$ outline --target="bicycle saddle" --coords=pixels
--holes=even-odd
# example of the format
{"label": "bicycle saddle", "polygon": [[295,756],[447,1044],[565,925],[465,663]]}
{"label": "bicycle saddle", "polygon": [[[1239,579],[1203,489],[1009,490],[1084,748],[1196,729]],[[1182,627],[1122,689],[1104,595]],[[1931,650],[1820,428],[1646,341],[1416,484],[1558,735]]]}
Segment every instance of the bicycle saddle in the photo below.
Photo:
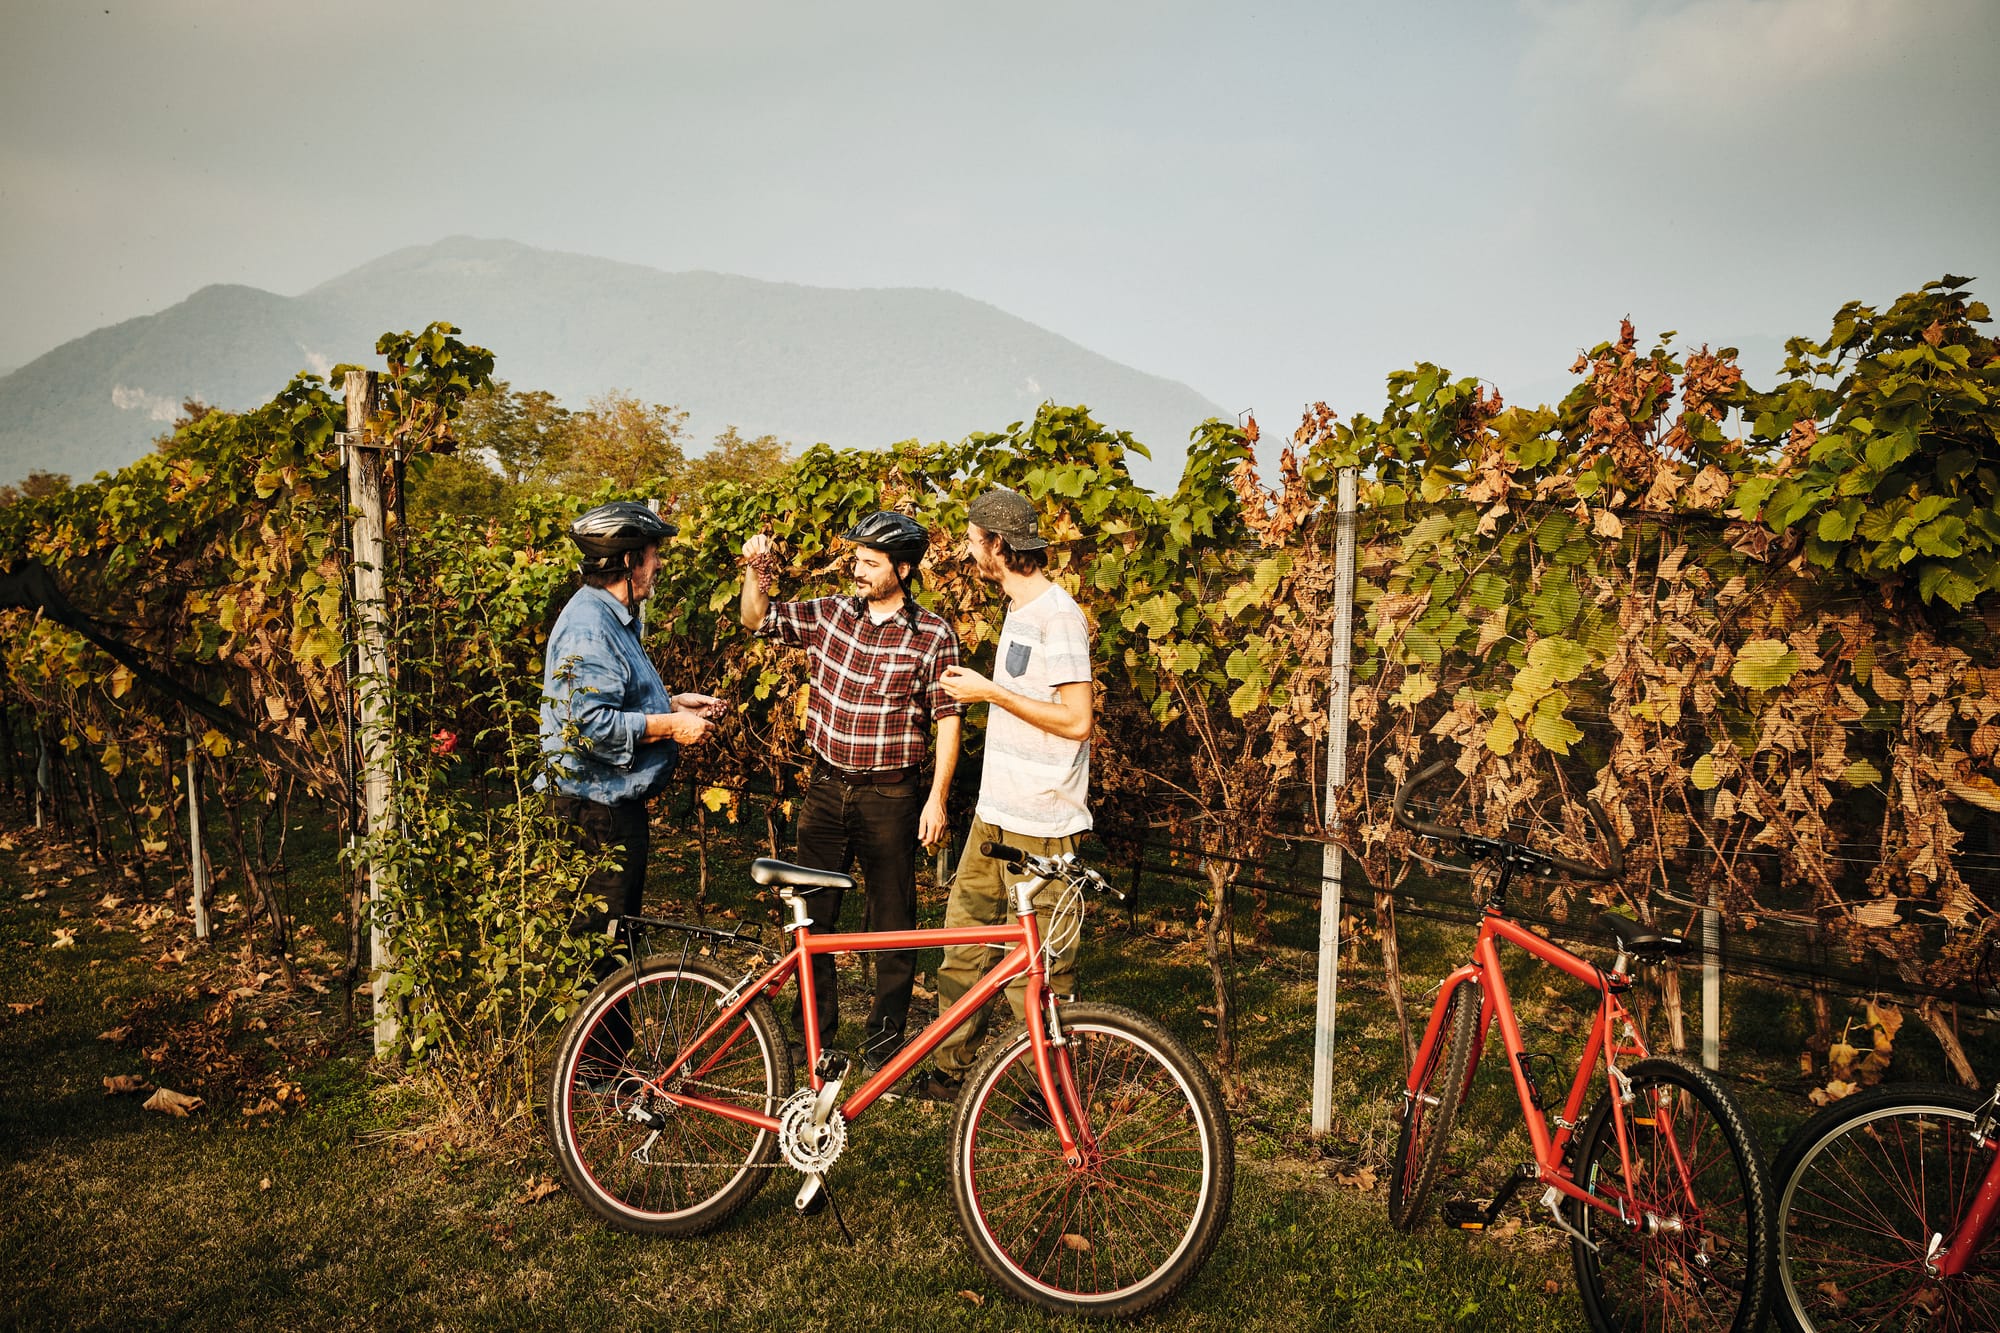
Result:
{"label": "bicycle saddle", "polygon": [[760,886],[791,888],[800,896],[806,896],[823,889],[851,889],[856,886],[852,876],[835,872],[801,866],[769,858],[760,858],[753,861],[750,872],[751,880]]}
{"label": "bicycle saddle", "polygon": [[1656,961],[1685,954],[1689,947],[1684,937],[1664,934],[1646,927],[1623,915],[1609,911],[1598,914],[1597,921],[1617,938],[1619,950],[1648,961]]}

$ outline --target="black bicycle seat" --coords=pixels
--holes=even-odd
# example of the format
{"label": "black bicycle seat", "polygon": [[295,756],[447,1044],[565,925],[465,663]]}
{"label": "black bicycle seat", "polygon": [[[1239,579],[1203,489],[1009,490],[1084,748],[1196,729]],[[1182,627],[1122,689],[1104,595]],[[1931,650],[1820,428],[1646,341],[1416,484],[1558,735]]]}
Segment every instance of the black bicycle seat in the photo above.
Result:
{"label": "black bicycle seat", "polygon": [[760,858],[753,861],[750,872],[753,882],[761,886],[789,888],[795,890],[798,896],[807,896],[824,889],[852,889],[857,885],[851,876],[835,872],[801,866],[769,858]]}
{"label": "black bicycle seat", "polygon": [[1631,954],[1643,960],[1654,961],[1685,954],[1689,947],[1684,937],[1660,933],[1620,914],[1606,911],[1599,914],[1596,920],[1616,937],[1620,951]]}

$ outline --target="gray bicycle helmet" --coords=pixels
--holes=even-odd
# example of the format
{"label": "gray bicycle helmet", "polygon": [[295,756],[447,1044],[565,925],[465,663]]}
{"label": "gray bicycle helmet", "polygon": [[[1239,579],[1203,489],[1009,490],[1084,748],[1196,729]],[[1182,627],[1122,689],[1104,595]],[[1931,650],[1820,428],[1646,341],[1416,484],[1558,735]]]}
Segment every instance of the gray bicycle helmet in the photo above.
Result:
{"label": "gray bicycle helmet", "polygon": [[599,574],[627,568],[630,553],[660,542],[678,533],[678,528],[662,518],[643,502],[617,501],[596,507],[579,517],[569,528],[568,535],[584,555],[583,573]]}
{"label": "gray bicycle helmet", "polygon": [[929,537],[927,529],[911,517],[894,511],[877,511],[869,515],[843,535],[843,539],[883,551],[894,562],[907,562],[914,567],[920,562],[928,547]]}

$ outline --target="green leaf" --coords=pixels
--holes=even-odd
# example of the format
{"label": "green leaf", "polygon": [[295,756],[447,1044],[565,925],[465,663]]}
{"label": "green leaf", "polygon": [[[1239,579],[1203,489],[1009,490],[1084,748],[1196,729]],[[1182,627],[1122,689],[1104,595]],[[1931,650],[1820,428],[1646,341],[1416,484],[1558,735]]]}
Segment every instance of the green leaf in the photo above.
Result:
{"label": "green leaf", "polygon": [[1712,754],[1704,754],[1697,759],[1690,769],[1690,781],[1698,790],[1707,791],[1715,789],[1721,781]]}
{"label": "green leaf", "polygon": [[1750,642],[1741,649],[1731,670],[1731,680],[1736,684],[1755,691],[1764,692],[1778,688],[1789,682],[1799,668],[1799,657],[1781,640],[1761,639]]}
{"label": "green leaf", "polygon": [[1538,640],[1528,651],[1528,661],[1533,666],[1546,668],[1553,682],[1565,683],[1576,679],[1589,666],[1589,654],[1580,644],[1563,637],[1547,637]]}
{"label": "green leaf", "polygon": [[1511,754],[1518,740],[1519,732],[1514,720],[1504,711],[1495,716],[1486,733],[1485,744],[1490,751],[1503,756]]}
{"label": "green leaf", "polygon": [[1846,785],[1859,786],[1879,784],[1883,781],[1883,774],[1870,760],[1862,759],[1852,762],[1843,772],[1839,780]]}
{"label": "green leaf", "polygon": [[1566,756],[1571,745],[1582,738],[1582,731],[1562,715],[1568,699],[1559,689],[1545,697],[1537,707],[1529,727],[1529,734],[1546,749],[1557,755]]}

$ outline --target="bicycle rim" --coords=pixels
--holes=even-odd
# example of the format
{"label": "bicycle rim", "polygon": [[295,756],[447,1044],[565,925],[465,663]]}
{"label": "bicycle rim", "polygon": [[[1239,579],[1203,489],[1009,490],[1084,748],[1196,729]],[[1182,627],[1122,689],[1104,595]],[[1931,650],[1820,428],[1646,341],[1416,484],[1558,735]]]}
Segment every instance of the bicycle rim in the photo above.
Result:
{"label": "bicycle rim", "polygon": [[1599,1250],[1572,1246],[1585,1307],[1595,1328],[1613,1330],[1752,1330],[1761,1323],[1767,1304],[1768,1188],[1751,1134],[1726,1092],[1709,1075],[1674,1061],[1651,1059],[1630,1070],[1633,1099],[1624,1109],[1631,1159],[1629,1177],[1620,1156],[1609,1098],[1595,1109],[1579,1145],[1577,1182],[1640,1223],[1636,1228],[1609,1214],[1579,1205],[1574,1214],[1580,1230]]}
{"label": "bicycle rim", "polygon": [[1933,1278],[1925,1266],[1932,1237],[1948,1237],[1996,1161],[1994,1151],[1977,1148],[1967,1131],[1982,1098],[1952,1089],[1883,1089],[1822,1113],[1799,1131],[1800,1148],[1786,1147],[1781,1199],[1781,1289],[1787,1326],[1809,1332],[1917,1328],[1945,1333],[1985,1333],[2000,1328],[2000,1273],[1978,1265],[1952,1278]]}
{"label": "bicycle rim", "polygon": [[[729,983],[717,973],[688,963],[615,978],[589,1000],[563,1047],[554,1087],[558,1147],[587,1201],[613,1222],[639,1229],[696,1228],[718,1222],[753,1195],[776,1151],[774,1134],[701,1111],[682,1108],[647,1086],[714,1017]],[[773,1027],[755,1005],[693,1052],[665,1087],[773,1114],[786,1089],[780,1070],[789,1068]],[[613,1051],[620,1002],[629,1016],[631,1038],[624,1052]],[[650,1125],[634,1118],[635,1113],[659,1118]]]}
{"label": "bicycle rim", "polygon": [[973,1081],[959,1136],[957,1167],[962,1174],[961,1213],[982,1259],[1023,1296],[1054,1309],[1130,1314],[1163,1300],[1193,1274],[1219,1233],[1229,1175],[1219,1101],[1189,1057],[1168,1051],[1165,1037],[1113,1019],[1079,1016],[1065,1021],[1068,1046],[1050,1051],[1053,1059],[1068,1059],[1087,1139],[1085,1165],[1071,1168],[1040,1101],[1031,1043],[1021,1039]]}

